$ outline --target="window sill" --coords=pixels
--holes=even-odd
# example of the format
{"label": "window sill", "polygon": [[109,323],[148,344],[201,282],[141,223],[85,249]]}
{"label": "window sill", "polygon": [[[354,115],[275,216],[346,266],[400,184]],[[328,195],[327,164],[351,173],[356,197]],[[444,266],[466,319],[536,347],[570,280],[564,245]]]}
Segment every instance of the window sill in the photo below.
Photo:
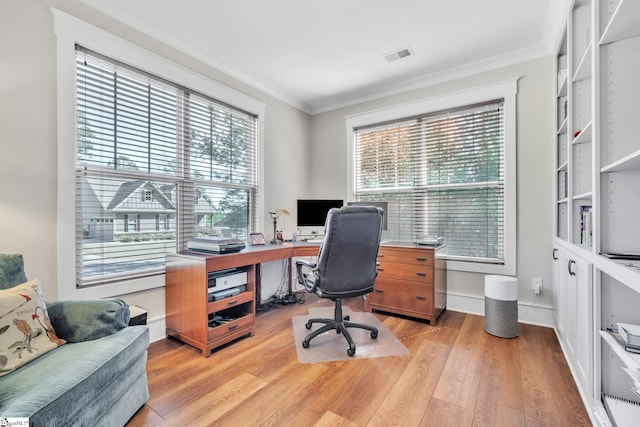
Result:
{"label": "window sill", "polygon": [[165,286],[165,273],[157,275],[111,283],[102,285],[89,286],[81,288],[74,287],[70,288],[64,285],[64,281],[59,281],[58,295],[60,300],[90,299],[116,297],[124,295],[148,290],[163,287]]}

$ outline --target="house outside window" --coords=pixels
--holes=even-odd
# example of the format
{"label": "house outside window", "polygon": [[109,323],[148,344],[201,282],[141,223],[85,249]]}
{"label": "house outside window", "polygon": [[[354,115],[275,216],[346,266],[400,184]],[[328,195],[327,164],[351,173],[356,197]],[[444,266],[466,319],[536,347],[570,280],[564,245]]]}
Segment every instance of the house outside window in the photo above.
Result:
{"label": "house outside window", "polygon": [[516,81],[510,81],[443,97],[350,117],[346,121],[351,146],[349,195],[353,201],[387,201],[387,229],[385,238],[413,243],[427,237],[443,236],[449,268],[468,271],[515,274],[515,105]]}

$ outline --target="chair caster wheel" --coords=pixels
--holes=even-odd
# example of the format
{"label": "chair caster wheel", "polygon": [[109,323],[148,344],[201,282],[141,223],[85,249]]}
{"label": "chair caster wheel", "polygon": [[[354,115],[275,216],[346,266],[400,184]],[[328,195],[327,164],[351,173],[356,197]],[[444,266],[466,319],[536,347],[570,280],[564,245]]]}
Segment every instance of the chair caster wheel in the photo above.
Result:
{"label": "chair caster wheel", "polygon": [[302,345],[302,347],[306,349],[307,348],[309,348],[309,341],[303,340]]}
{"label": "chair caster wheel", "polygon": [[349,321],[350,320],[350,316],[347,315],[346,317],[345,315],[343,319],[346,321]]}
{"label": "chair caster wheel", "polygon": [[378,335],[378,332],[373,332],[372,330],[371,334],[371,338],[374,339],[376,339]]}
{"label": "chair caster wheel", "polygon": [[309,322],[308,321],[305,325],[305,328],[308,330],[310,330],[312,326],[313,325]]}
{"label": "chair caster wheel", "polygon": [[354,357],[355,353],[355,349],[348,348],[347,353],[350,357]]}

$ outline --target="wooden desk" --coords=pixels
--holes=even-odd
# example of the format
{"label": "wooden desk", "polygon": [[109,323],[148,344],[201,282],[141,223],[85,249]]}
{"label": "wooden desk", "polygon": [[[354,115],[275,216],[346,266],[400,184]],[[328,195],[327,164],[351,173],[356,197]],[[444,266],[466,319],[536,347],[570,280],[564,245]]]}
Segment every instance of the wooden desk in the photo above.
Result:
{"label": "wooden desk", "polygon": [[[187,251],[176,254],[166,254],[166,333],[201,350],[204,357],[208,357],[213,349],[245,335],[255,335],[255,323],[256,301],[260,302],[260,263],[297,257],[318,255],[319,244],[285,243],[280,245],[250,246],[239,252],[221,255]],[[247,283],[246,290],[238,295],[217,301],[208,301],[208,274],[226,269],[240,269],[247,272]],[[215,316],[222,316],[226,323],[211,327],[209,322]]]}
{"label": "wooden desk", "polygon": [[[314,256],[318,254],[319,244],[285,243],[280,245],[250,246],[239,252],[219,255],[188,251],[167,255],[166,270],[166,333],[201,350],[204,357],[208,357],[213,349],[243,336],[255,334],[256,301],[260,302],[260,263],[293,258],[299,256]],[[446,306],[446,261],[436,256],[433,248],[402,244],[382,244],[379,253],[379,270],[374,290],[365,302],[365,311],[378,310],[425,319],[433,324]],[[241,269],[247,273],[247,289],[238,295],[215,301],[208,301],[208,274],[229,269]],[[220,316],[224,318],[223,324],[210,325],[213,316]],[[289,269],[289,281],[291,284],[291,269]]]}

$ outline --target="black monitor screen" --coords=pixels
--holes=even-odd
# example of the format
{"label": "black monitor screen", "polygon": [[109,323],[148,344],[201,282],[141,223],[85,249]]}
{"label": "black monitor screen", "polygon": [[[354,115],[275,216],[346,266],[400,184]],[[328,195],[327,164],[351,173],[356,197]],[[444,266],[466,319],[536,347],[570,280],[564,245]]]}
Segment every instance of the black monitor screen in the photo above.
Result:
{"label": "black monitor screen", "polygon": [[348,202],[349,207],[350,206],[373,206],[382,208],[384,212],[383,215],[383,227],[382,229],[386,231],[387,229],[387,216],[388,202],[384,201],[369,201],[367,202]]}
{"label": "black monitor screen", "polygon": [[327,214],[330,209],[335,207],[339,208],[343,206],[343,200],[313,199],[297,199],[297,224],[299,227],[306,226],[312,226],[319,227],[324,226]]}

